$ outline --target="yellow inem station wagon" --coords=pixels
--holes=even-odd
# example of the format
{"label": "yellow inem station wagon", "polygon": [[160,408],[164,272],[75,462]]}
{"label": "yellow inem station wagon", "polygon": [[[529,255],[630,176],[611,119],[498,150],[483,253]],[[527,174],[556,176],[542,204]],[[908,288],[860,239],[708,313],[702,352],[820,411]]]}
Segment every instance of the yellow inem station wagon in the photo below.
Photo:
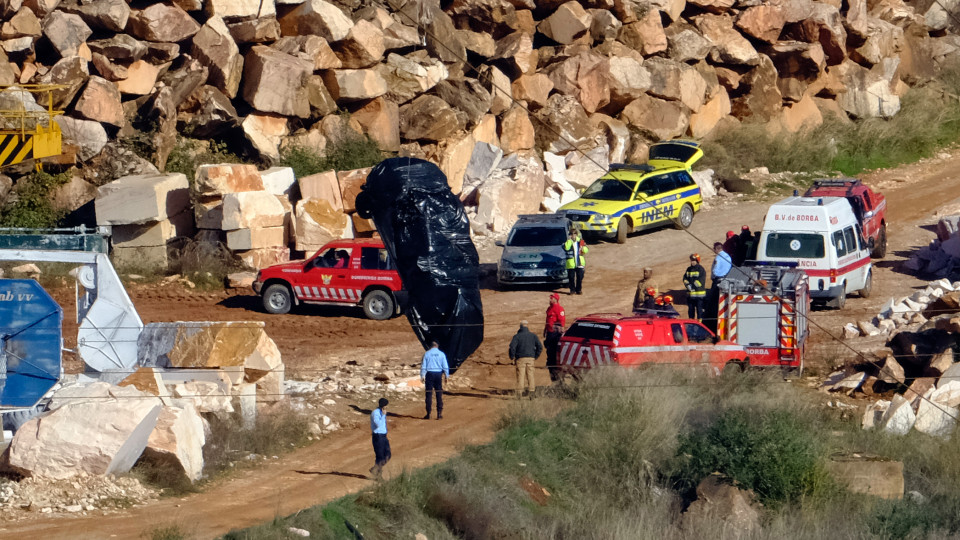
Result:
{"label": "yellow inem station wagon", "polygon": [[616,239],[618,243],[624,243],[631,232],[672,224],[681,230],[689,227],[702,204],[701,192],[691,175],[691,166],[704,155],[698,143],[690,141],[670,141],[651,145],[647,163],[641,165],[625,164],[613,164],[608,173],[589,186],[578,199],[561,207],[557,212],[566,216],[586,235],[593,235]]}

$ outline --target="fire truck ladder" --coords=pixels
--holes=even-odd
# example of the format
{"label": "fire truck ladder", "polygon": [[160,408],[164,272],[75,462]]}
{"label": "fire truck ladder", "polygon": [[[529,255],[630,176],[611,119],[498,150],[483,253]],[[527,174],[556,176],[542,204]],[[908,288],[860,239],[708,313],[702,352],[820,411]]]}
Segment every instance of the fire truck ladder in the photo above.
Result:
{"label": "fire truck ladder", "polygon": [[22,85],[0,86],[0,93],[20,92],[31,94],[38,104],[45,103],[45,108],[34,110],[27,110],[21,98],[19,108],[0,110],[0,168],[31,160],[60,155],[62,151],[60,126],[52,119],[64,111],[53,109],[53,91],[63,88],[63,85]]}

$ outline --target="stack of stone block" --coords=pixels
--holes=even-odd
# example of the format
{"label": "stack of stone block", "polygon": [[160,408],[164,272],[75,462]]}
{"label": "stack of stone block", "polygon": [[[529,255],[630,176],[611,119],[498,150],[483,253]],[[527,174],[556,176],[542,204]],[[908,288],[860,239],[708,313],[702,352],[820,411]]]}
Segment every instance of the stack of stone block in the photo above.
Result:
{"label": "stack of stone block", "polygon": [[[247,265],[254,268],[260,268],[290,260],[289,244],[292,222],[290,215],[292,207],[288,199],[295,184],[292,170],[288,168],[273,168],[261,174],[254,165],[240,164],[218,164],[200,166],[196,172],[195,193],[195,208],[197,225],[200,231],[197,238],[202,241],[222,241]],[[269,192],[265,184],[270,186]]]}
{"label": "stack of stone block", "polygon": [[143,267],[163,271],[175,264],[179,250],[187,239],[194,234],[194,215],[191,209],[189,188],[186,176],[180,173],[125,176],[98,188],[95,206],[97,225],[112,227],[113,261],[119,265]]}
{"label": "stack of stone block", "polygon": [[369,236],[374,235],[375,229],[372,220],[361,218],[356,212],[355,200],[371,169],[364,168],[354,170],[337,172],[332,170],[304,177],[298,179],[301,198],[296,204],[295,249],[309,256],[328,242],[336,239]]}

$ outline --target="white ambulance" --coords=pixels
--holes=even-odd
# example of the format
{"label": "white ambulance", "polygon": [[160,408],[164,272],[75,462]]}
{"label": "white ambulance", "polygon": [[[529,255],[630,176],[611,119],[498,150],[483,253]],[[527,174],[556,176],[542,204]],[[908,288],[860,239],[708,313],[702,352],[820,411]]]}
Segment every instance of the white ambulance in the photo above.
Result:
{"label": "white ambulance", "polygon": [[848,201],[841,197],[800,197],[794,196],[773,204],[765,217],[756,257],[758,261],[793,262],[809,276],[809,290],[812,300],[839,308],[844,306],[847,294],[854,292],[865,298],[871,293],[872,269],[868,245],[864,240],[856,217]]}

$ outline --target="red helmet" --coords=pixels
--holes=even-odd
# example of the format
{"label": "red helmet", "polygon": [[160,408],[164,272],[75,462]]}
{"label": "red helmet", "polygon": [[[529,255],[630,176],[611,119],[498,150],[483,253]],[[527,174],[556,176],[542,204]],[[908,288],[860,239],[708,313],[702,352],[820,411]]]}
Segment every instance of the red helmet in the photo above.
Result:
{"label": "red helmet", "polygon": [[726,234],[726,238],[728,239],[736,235],[737,234],[733,231],[728,231]]}
{"label": "red helmet", "polygon": [[700,254],[694,253],[690,255],[690,259],[691,261],[695,261],[699,263],[701,259],[699,255]]}
{"label": "red helmet", "polygon": [[662,296],[660,296],[655,299],[656,306],[657,305],[663,305],[664,301],[664,297]]}
{"label": "red helmet", "polygon": [[673,300],[672,296],[668,295],[665,295],[661,298],[663,298],[663,302],[666,304],[672,304],[673,302]]}

